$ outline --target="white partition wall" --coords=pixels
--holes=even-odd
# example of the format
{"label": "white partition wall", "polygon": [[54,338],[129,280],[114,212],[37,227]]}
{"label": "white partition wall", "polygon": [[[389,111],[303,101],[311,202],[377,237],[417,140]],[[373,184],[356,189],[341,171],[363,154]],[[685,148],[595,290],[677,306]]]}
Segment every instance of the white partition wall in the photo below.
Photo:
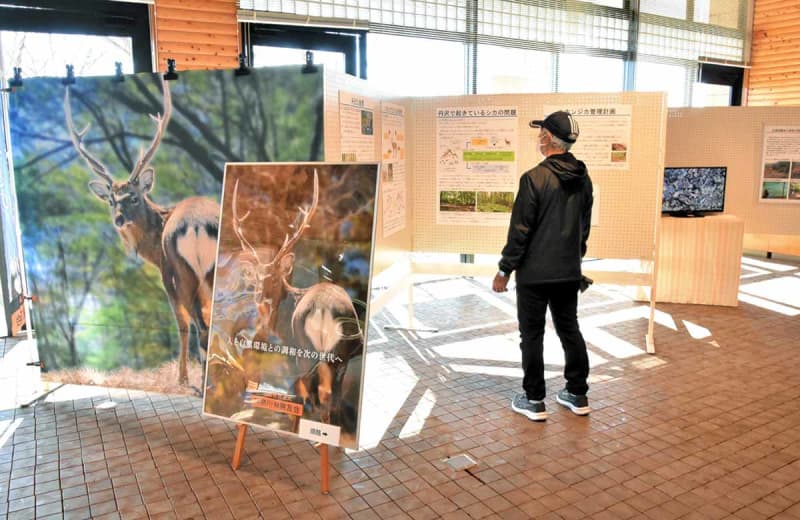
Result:
{"label": "white partition wall", "polygon": [[[341,120],[342,116],[341,97],[342,93],[358,96],[375,105],[368,110],[374,110],[374,150],[371,160],[382,161],[381,140],[382,132],[381,103],[388,101],[406,109],[406,134],[410,134],[408,100],[389,99],[370,89],[366,81],[331,70],[326,70],[324,78],[324,119],[325,131],[324,154],[327,161],[342,161],[343,153],[348,153],[342,142]],[[412,202],[413,172],[410,171],[410,155],[406,149],[405,160],[405,185],[406,207],[404,228],[387,236],[384,232],[384,223],[383,192],[385,183],[379,182],[378,208],[375,225],[376,233],[376,244],[373,270],[378,274],[407,259],[408,255],[412,248],[412,236],[413,224],[409,208]]]}
{"label": "white partition wall", "polygon": [[[592,228],[587,257],[652,260],[656,234],[656,218],[660,211],[660,195],[663,176],[663,145],[666,115],[663,95],[659,93],[629,93],[613,94],[556,94],[484,95],[414,99],[410,101],[414,123],[412,128],[414,185],[414,251],[498,254],[505,242],[505,227],[462,226],[436,224],[436,141],[435,116],[437,108],[455,104],[466,107],[495,106],[517,106],[519,142],[517,165],[519,175],[542,160],[536,148],[537,129],[529,128],[530,119],[542,119],[551,107],[588,106],[628,106],[631,112],[630,123],[631,128],[627,168],[601,169],[588,164],[589,172],[598,193],[596,213]],[[584,128],[578,142],[591,138],[591,130]],[[579,149],[576,144],[575,153],[581,160]]]}
{"label": "white partition wall", "polygon": [[[441,150],[437,146],[442,132],[437,133],[437,111],[454,107],[464,110],[498,107],[514,115],[516,128],[503,128],[504,135],[512,135],[516,143],[507,142],[506,152],[513,152],[515,168],[512,192],[516,190],[518,176],[542,160],[534,144],[539,130],[529,127],[529,120],[540,119],[558,108],[584,112],[576,117],[582,126],[581,138],[573,150],[577,157],[586,161],[595,187],[595,205],[585,271],[597,281],[646,287],[651,295],[654,289],[663,178],[667,109],[664,93],[618,93],[472,95],[389,100],[403,106],[406,114],[405,166],[407,226],[403,231],[377,240],[374,272],[380,273],[407,261],[411,252],[499,255],[505,241],[510,212],[486,214],[494,225],[484,225],[480,216],[469,222],[449,223],[436,213],[440,210],[438,168]],[[342,92],[365,96],[367,105],[383,102],[379,94],[370,91],[366,82],[334,72],[325,75],[325,156],[328,161],[341,160],[346,154],[342,143],[349,138],[342,135],[341,121],[348,107],[342,104]],[[496,265],[414,263],[399,269],[401,278],[414,272],[493,275]],[[624,116],[609,124],[597,116],[611,113]],[[606,139],[607,159],[598,159],[597,147]],[[377,160],[381,157],[380,138],[375,140]],[[382,229],[380,202],[377,230]],[[376,121],[375,128],[379,136],[381,123]],[[397,278],[387,284],[395,285]],[[654,309],[651,299],[651,317]]]}
{"label": "white partition wall", "polygon": [[[665,166],[726,166],[728,170],[726,190],[725,213],[739,217],[744,221],[744,248],[748,249],[796,255],[800,255],[800,226],[798,222],[800,203],[796,200],[776,201],[764,201],[760,200],[763,136],[765,127],[786,127],[797,126],[800,119],[800,107],[717,107],[713,108],[691,108],[671,109],[668,117]],[[792,150],[792,155],[800,154],[800,150]]]}

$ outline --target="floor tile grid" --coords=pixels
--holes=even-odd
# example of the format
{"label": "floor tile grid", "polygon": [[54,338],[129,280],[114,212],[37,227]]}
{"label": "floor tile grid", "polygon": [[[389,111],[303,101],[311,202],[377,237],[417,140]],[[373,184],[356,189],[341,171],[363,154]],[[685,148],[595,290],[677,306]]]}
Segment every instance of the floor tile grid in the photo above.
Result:
{"label": "floor tile grid", "polygon": [[[117,514],[123,517],[271,517],[464,517],[524,517],[649,516],[654,518],[725,517],[755,518],[778,514],[796,516],[798,491],[797,385],[791,369],[798,330],[797,322],[744,306],[738,309],[702,308],[704,327],[724,332],[715,335],[716,347],[666,329],[657,331],[660,365],[639,368],[634,358],[594,372],[611,377],[592,386],[593,415],[588,419],[575,417],[548,401],[553,413],[546,425],[535,424],[508,412],[509,395],[518,387],[518,380],[458,374],[441,381],[443,363],[419,364],[400,340],[382,348],[403,354],[423,383],[440,397],[420,434],[404,439],[396,437],[424,391],[416,388],[391,424],[381,445],[366,452],[333,454],[332,494],[326,497],[318,493],[317,453],[307,442],[262,431],[250,435],[244,467],[237,473],[227,467],[235,432],[229,424],[200,417],[198,400],[118,391],[98,398],[77,400],[13,413],[24,422],[14,433],[12,449],[0,448],[0,481],[6,489],[9,516],[60,514],[53,497],[60,493],[65,516]],[[473,475],[449,471],[442,458],[465,450],[480,462]],[[684,306],[659,306],[674,315],[697,321],[697,309]],[[632,342],[643,335],[647,323],[621,327]],[[109,399],[120,400],[115,408],[94,410]],[[765,342],[759,332],[780,329]],[[267,450],[253,450],[253,437]],[[554,381],[547,386],[550,394],[560,386]],[[771,404],[780,395],[781,407]]]}

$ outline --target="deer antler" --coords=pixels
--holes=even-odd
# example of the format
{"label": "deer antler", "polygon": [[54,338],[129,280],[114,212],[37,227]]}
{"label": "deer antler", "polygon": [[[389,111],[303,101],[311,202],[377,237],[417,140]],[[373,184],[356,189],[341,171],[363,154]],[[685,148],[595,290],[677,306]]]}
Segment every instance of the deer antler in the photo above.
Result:
{"label": "deer antler", "polygon": [[85,160],[92,172],[107,182],[109,188],[113,183],[113,179],[109,173],[107,167],[103,164],[95,157],[87,151],[82,140],[90,128],[90,123],[80,132],[76,131],[73,125],[70,100],[70,88],[66,86],[65,93],[64,108],[67,127],[74,146],[78,152]]}
{"label": "deer antler", "polygon": [[251,214],[249,210],[244,216],[240,217],[237,210],[238,204],[238,193],[239,179],[237,179],[234,187],[232,207],[233,221],[234,219],[233,228],[235,233],[240,242],[242,249],[250,253],[259,262],[259,258],[257,252],[253,245],[244,237],[242,228],[244,220]]}
{"label": "deer antler", "polygon": [[171,116],[172,109],[171,96],[168,81],[162,78],[163,92],[163,99],[164,109],[163,114],[150,115],[151,119],[156,122],[156,132],[150,145],[147,150],[140,149],[139,158],[129,177],[129,182],[136,182],[141,172],[148,166],[159,146],[162,138]]}
{"label": "deer antler", "polygon": [[319,189],[318,174],[316,168],[314,170],[314,191],[311,206],[306,209],[300,207],[298,209],[302,217],[302,221],[291,237],[287,234],[283,244],[276,254],[273,259],[267,266],[271,267],[278,265],[283,256],[292,251],[293,247],[300,238],[306,229],[310,227],[309,223],[313,217],[317,209],[319,194]]}

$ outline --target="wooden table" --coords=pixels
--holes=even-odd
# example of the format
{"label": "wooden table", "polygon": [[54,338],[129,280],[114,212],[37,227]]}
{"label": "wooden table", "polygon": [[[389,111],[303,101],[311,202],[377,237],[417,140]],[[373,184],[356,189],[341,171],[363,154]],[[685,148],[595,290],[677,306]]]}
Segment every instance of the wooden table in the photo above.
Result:
{"label": "wooden table", "polygon": [[658,253],[656,279],[656,301],[661,302],[737,306],[743,244],[744,220],[732,215],[721,214],[699,218],[662,217]]}

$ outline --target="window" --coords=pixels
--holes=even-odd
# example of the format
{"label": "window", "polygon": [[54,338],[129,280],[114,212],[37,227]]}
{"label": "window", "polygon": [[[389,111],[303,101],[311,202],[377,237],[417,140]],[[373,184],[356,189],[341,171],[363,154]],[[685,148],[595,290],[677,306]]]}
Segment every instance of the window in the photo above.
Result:
{"label": "window", "polygon": [[[445,95],[465,93],[615,91],[637,88],[667,90],[671,107],[691,103],[699,63],[743,64],[749,42],[745,21],[750,0],[349,0],[239,0],[239,19],[251,21],[292,20],[299,24],[333,24],[340,27],[355,26],[367,29],[369,80],[381,89],[403,95]],[[663,82],[654,79],[664,73]]]}
{"label": "window", "polygon": [[405,37],[370,33],[367,39],[367,61],[369,65],[369,83],[383,92],[400,96],[418,96],[459,95],[465,93],[465,53],[464,44],[456,42]]}
{"label": "window", "polygon": [[687,9],[686,0],[641,0],[640,5],[641,12],[667,17],[685,20],[687,15]]}
{"label": "window", "polygon": [[488,45],[478,45],[477,84],[477,94],[494,93],[553,92],[553,54],[549,52],[510,48]]}
{"label": "window", "polygon": [[[301,49],[257,45],[253,47],[253,57],[252,64],[256,67],[281,65],[302,64],[306,63],[306,51]],[[345,71],[345,54],[338,52],[322,51],[316,50],[313,53],[313,64],[323,64],[326,69],[332,69],[344,73]]]}
{"label": "window", "polygon": [[687,94],[688,86],[687,79],[690,73],[685,66],[640,61],[636,65],[636,91],[666,91],[668,96],[667,101],[669,107],[679,107],[687,105]]}
{"label": "window", "polygon": [[699,82],[695,84],[695,94],[692,99],[692,106],[710,106],[741,105],[744,72],[743,68],[711,63],[700,63],[699,68]]}
{"label": "window", "polygon": [[692,92],[692,98],[691,107],[727,106],[731,105],[732,92],[733,88],[731,86],[700,83],[699,82],[694,84]]}
{"label": "window", "polygon": [[743,9],[745,6],[743,0],[694,0],[694,21],[700,23],[715,25],[734,29],[741,28],[744,16]]}
{"label": "window", "polygon": [[95,0],[83,0],[79,2],[64,0],[31,0],[23,2],[9,1],[0,2],[0,46],[3,52],[1,57],[5,76],[9,76],[13,67],[21,67],[23,76],[49,75],[53,76],[64,75],[66,64],[75,66],[75,74],[115,74],[115,62],[123,62],[123,73],[148,72],[153,70],[150,36],[149,7],[144,4]]}
{"label": "window", "polygon": [[558,62],[558,92],[619,92],[623,90],[624,70],[624,62],[620,59],[592,56],[580,54],[560,54]]}
{"label": "window", "polygon": [[64,76],[67,64],[73,65],[75,76],[110,75],[115,73],[115,62],[121,62],[123,73],[132,73],[134,69],[132,42],[131,37],[115,36],[100,36],[12,31],[0,31],[0,47],[2,54],[0,61],[4,70],[4,77],[9,77],[14,67],[20,68],[24,77],[49,76]]}
{"label": "window", "polygon": [[366,37],[363,31],[342,30],[333,28],[305,27],[265,24],[243,24],[242,30],[248,55],[252,56],[252,65],[272,65],[293,63],[298,64],[305,63],[305,52],[312,51],[315,63],[322,63],[337,70],[362,78],[366,77],[365,54]]}

